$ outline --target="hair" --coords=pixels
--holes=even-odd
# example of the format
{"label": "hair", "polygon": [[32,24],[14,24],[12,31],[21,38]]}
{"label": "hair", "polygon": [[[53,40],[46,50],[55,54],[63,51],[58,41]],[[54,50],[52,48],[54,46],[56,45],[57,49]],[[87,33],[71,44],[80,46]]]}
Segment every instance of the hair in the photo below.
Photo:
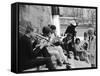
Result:
{"label": "hair", "polygon": [[79,39],[80,42],[80,39],[78,38],[76,38],[75,41],[76,44]]}
{"label": "hair", "polygon": [[27,34],[33,31],[33,28],[31,26],[27,26],[25,32],[25,34]]}
{"label": "hair", "polygon": [[51,29],[49,27],[45,26],[44,26],[42,30],[42,33],[46,35],[49,35],[47,34],[51,33]]}
{"label": "hair", "polygon": [[88,43],[85,42],[84,44],[87,45],[83,47],[86,51],[88,47]]}
{"label": "hair", "polygon": [[54,25],[50,25],[51,30],[56,30],[56,26]]}
{"label": "hair", "polygon": [[94,33],[94,29],[93,28],[89,28],[87,32],[88,32],[88,35],[93,35]]}

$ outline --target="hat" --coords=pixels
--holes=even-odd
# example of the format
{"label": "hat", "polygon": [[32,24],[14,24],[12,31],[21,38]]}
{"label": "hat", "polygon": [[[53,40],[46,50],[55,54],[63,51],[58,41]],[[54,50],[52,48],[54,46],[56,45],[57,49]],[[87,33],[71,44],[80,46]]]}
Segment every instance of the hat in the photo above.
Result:
{"label": "hat", "polygon": [[54,25],[50,25],[51,30],[56,30],[56,26]]}
{"label": "hat", "polygon": [[74,21],[70,21],[69,23],[74,26],[76,26],[76,22]]}

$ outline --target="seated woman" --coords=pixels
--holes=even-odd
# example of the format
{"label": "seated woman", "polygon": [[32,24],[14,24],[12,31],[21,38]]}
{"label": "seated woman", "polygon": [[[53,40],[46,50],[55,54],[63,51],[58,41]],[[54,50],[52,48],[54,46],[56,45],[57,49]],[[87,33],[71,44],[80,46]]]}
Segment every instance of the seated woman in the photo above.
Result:
{"label": "seated woman", "polygon": [[78,38],[76,38],[74,47],[77,55],[79,57],[79,61],[82,57],[82,51],[83,53],[82,46],[80,44],[80,39]]}

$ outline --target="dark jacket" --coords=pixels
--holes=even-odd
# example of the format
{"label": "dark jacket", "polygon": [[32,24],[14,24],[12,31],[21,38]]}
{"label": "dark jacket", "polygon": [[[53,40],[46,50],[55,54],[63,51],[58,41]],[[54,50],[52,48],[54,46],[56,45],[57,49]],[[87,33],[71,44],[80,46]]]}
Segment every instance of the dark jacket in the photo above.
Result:
{"label": "dark jacket", "polygon": [[70,26],[68,26],[65,32],[65,34],[68,34],[69,33],[73,35],[74,37],[76,33],[75,28],[77,27],[72,25]]}
{"label": "dark jacket", "polygon": [[34,50],[33,50],[37,44],[37,41],[36,41],[33,43],[32,43],[30,38],[24,35],[25,36],[22,36],[19,40],[19,49],[18,53],[19,57],[18,55],[19,59],[19,63],[21,64],[25,64],[24,63],[37,58],[38,56],[49,57],[50,57],[50,55],[47,50],[46,47],[45,47],[41,49],[39,48],[41,47],[38,47]]}
{"label": "dark jacket", "polygon": [[19,40],[19,49],[18,53],[19,57],[18,55],[19,59],[18,58],[19,62],[19,63],[23,64],[28,61],[36,57],[34,56],[33,51],[32,44],[30,38],[24,35],[25,36],[22,36]]}
{"label": "dark jacket", "polygon": [[[47,68],[50,70],[51,70],[55,69],[52,63],[50,55],[48,52],[46,47],[45,47],[41,49],[40,48],[40,47],[35,48],[35,46],[37,44],[36,41],[33,45],[30,38],[24,35],[25,36],[23,36],[19,39],[19,43],[18,56],[18,68],[19,72],[22,72],[23,70],[35,67],[39,67],[38,66],[46,64]],[[38,57],[38,54],[43,54],[43,57],[39,58],[41,57]],[[36,49],[34,51],[33,48],[34,48]]]}

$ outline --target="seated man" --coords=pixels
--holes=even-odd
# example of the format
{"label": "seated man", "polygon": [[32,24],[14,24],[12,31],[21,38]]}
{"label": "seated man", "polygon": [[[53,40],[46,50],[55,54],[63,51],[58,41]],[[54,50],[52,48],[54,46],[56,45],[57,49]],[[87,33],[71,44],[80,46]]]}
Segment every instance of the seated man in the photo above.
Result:
{"label": "seated man", "polygon": [[43,26],[42,33],[43,31],[43,35],[47,40],[48,38],[48,43],[47,47],[48,51],[51,56],[55,56],[57,61],[60,65],[62,64],[62,60],[59,53],[54,47],[54,45],[50,42],[51,32],[52,32],[50,28],[45,26],[44,28]]}
{"label": "seated man", "polygon": [[51,25],[50,27],[52,31],[52,34],[50,40],[55,46],[56,50],[58,50],[60,54],[64,61],[64,63],[68,63],[68,60],[66,55],[65,57],[64,50],[62,48],[63,43],[62,42],[58,36],[56,34],[56,26],[55,25]]}
{"label": "seated man", "polygon": [[[36,67],[38,67],[38,66],[46,64],[47,68],[50,70],[54,70],[55,69],[52,63],[51,58],[46,48],[45,47],[46,44],[44,44],[46,43],[42,44],[35,49],[33,50],[31,38],[30,38],[32,34],[33,30],[32,28],[33,27],[27,26],[25,33],[26,34],[22,36],[19,40],[19,44],[18,59],[18,66],[19,72],[23,72],[24,70]],[[40,52],[41,50],[41,53],[46,57],[38,58],[38,53]],[[44,54],[45,51],[45,56]]]}
{"label": "seated man", "polygon": [[[55,45],[53,39],[54,37],[55,39],[55,32],[54,32],[56,28],[54,25],[52,25],[49,27],[44,27],[42,31],[43,31],[43,35],[48,38],[49,38],[49,43],[53,44],[47,47],[48,48],[48,52],[52,55],[55,55],[57,59],[61,64],[66,63],[68,63],[67,58],[64,54],[63,50],[59,45]],[[51,26],[54,28],[54,29],[51,28]],[[49,32],[49,30],[50,30],[50,31]],[[52,47],[52,45],[53,45],[53,46]]]}

